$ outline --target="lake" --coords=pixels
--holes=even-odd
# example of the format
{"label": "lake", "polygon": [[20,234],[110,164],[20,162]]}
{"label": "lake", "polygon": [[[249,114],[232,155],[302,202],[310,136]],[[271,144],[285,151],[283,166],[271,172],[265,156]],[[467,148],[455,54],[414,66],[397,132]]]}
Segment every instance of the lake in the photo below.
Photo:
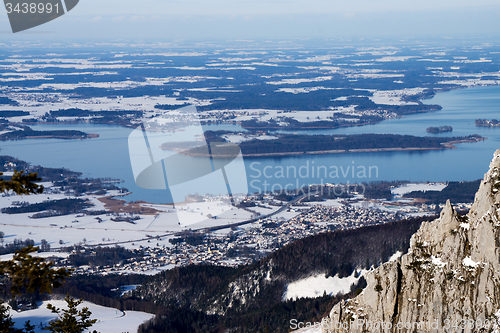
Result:
{"label": "lake", "polygon": [[[247,180],[240,177],[230,181],[238,188],[248,187],[249,192],[286,188],[290,189],[309,184],[322,183],[349,183],[389,180],[432,181],[452,181],[473,180],[482,178],[496,149],[500,149],[500,128],[476,127],[474,121],[479,118],[500,119],[500,86],[492,86],[453,90],[440,93],[425,103],[439,104],[444,108],[440,111],[418,114],[382,122],[374,125],[327,130],[301,131],[310,134],[340,134],[385,133],[425,136],[462,136],[478,134],[489,139],[475,143],[465,143],[457,145],[458,149],[431,151],[356,153],[270,158],[244,158]],[[0,142],[1,154],[14,156],[26,161],[48,167],[63,167],[83,173],[84,177],[109,177],[123,179],[123,186],[134,192],[125,198],[130,201],[141,200],[157,203],[171,202],[171,195],[166,190],[145,190],[135,185],[128,150],[128,137],[132,129],[118,126],[90,124],[41,124],[32,126],[36,130],[71,129],[100,134],[100,138],[81,140],[39,139]],[[201,191],[185,186],[186,194],[196,192],[203,194],[207,187],[213,193],[224,193],[225,186],[214,186],[215,182],[209,178],[199,181]],[[452,125],[453,133],[430,134],[426,132],[426,127]],[[235,129],[233,125],[210,125],[204,129]],[[197,163],[197,159],[193,157],[193,163]]]}

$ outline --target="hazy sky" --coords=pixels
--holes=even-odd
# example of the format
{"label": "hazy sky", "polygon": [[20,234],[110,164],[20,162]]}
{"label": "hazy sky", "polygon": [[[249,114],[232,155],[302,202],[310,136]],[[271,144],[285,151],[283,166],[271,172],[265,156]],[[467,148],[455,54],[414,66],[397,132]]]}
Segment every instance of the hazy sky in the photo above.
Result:
{"label": "hazy sky", "polygon": [[499,35],[500,29],[500,0],[397,0],[266,0],[145,0],[141,1],[123,0],[80,0],[79,4],[69,13],[58,19],[24,33],[12,34],[5,9],[0,13],[0,40],[12,41],[25,39],[91,41],[136,40],[166,41],[176,39],[214,40],[219,39],[270,39],[293,38],[394,37],[430,37]]}

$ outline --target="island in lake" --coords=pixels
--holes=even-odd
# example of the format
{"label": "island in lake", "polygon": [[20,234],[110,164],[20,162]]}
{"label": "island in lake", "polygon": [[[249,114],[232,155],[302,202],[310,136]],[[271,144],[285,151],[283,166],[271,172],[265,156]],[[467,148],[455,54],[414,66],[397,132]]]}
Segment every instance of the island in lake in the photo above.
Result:
{"label": "island in lake", "polygon": [[88,134],[84,132],[75,130],[59,130],[39,131],[33,130],[30,128],[26,128],[22,130],[16,130],[4,133],[0,135],[0,140],[3,141],[11,140],[28,139],[48,138],[69,139],[84,139],[95,138],[99,137],[99,134]]}
{"label": "island in lake", "polygon": [[496,119],[489,120],[485,119],[476,119],[475,122],[476,126],[481,127],[500,127],[500,121]]}
{"label": "island in lake", "polygon": [[[273,134],[277,138],[262,140],[255,138],[237,143],[242,154],[247,157],[272,156],[288,156],[292,155],[366,152],[399,151],[453,149],[455,144],[467,142],[478,142],[486,139],[478,135],[473,135],[462,137],[421,137],[406,135],[382,134],[329,135]],[[229,131],[206,131],[205,138],[212,147],[217,145],[216,154],[212,153],[212,157],[221,157],[234,156],[234,146],[225,138]],[[171,149],[188,156],[208,156],[208,151],[205,146],[193,147],[187,143],[183,143],[177,148],[171,143],[162,145],[162,149]]]}
{"label": "island in lake", "polygon": [[426,130],[427,132],[432,133],[439,133],[452,132],[453,130],[454,129],[450,126],[442,126],[438,127],[428,127]]}

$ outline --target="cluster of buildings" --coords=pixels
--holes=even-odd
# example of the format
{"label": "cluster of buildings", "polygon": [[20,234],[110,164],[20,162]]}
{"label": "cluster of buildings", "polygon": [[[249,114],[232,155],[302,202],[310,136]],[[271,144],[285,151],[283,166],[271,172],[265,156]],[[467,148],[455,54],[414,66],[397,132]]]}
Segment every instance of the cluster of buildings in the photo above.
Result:
{"label": "cluster of buildings", "polygon": [[329,226],[329,229],[349,229],[367,225],[383,223],[395,220],[397,217],[397,213],[389,211],[376,209],[370,209],[349,205],[342,205],[335,207],[316,205],[309,210],[292,219],[304,223],[319,223],[323,225]]}
{"label": "cluster of buildings", "polygon": [[118,264],[98,267],[86,266],[81,266],[76,269],[75,274],[146,273],[153,273],[178,266],[183,266],[191,264],[205,264],[235,267],[253,262],[295,240],[314,235],[331,230],[356,228],[365,225],[385,223],[396,219],[396,213],[375,209],[368,209],[356,206],[342,205],[335,207],[316,205],[309,208],[303,209],[295,217],[288,219],[281,217],[271,217],[260,220],[246,228],[240,227],[226,234],[219,234],[207,232],[197,232],[177,238],[171,246],[146,247],[142,249],[145,256],[127,260]]}

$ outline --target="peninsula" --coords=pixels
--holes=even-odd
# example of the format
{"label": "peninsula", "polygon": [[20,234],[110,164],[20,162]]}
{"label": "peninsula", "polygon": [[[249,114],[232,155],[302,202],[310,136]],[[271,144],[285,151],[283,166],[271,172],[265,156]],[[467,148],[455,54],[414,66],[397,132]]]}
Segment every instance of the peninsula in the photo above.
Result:
{"label": "peninsula", "polygon": [[0,140],[3,141],[11,140],[28,139],[52,138],[65,139],[84,139],[95,138],[99,137],[99,134],[88,134],[84,132],[73,130],[63,130],[43,131],[39,131],[28,129],[23,130],[19,130],[7,132],[0,135]]}
{"label": "peninsula", "polygon": [[[406,135],[382,134],[331,135],[313,135],[279,134],[276,139],[259,140],[254,139],[238,143],[243,155],[248,157],[271,156],[285,156],[315,154],[350,153],[357,152],[409,151],[416,150],[428,150],[455,149],[455,144],[467,142],[476,142],[486,140],[477,134],[463,137],[421,137]],[[221,157],[232,156],[235,152],[228,146],[226,155],[224,146],[228,141],[216,132],[207,131],[205,135],[207,140],[212,145],[218,145],[218,154],[213,157]],[[190,156],[207,156],[207,150],[203,147],[196,147],[191,149],[179,150],[180,153]]]}

